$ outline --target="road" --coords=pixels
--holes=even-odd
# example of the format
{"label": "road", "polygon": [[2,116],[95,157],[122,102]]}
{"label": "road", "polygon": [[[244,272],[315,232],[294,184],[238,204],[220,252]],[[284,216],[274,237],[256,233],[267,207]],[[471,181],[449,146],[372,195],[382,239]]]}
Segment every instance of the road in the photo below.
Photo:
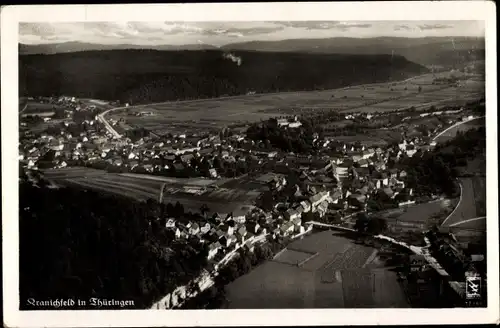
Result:
{"label": "road", "polygon": [[[486,216],[482,216],[480,217],[479,217],[468,219],[463,220],[449,225],[449,227],[452,227],[459,228],[463,225],[467,223],[468,223],[481,220],[485,220],[486,218]],[[464,228],[467,229],[471,229],[469,228]]]}
{"label": "road", "polygon": [[128,107],[119,107],[115,108],[109,109],[105,111],[97,116],[97,120],[104,124],[107,131],[111,133],[112,134],[114,138],[119,139],[122,137],[111,125],[105,118],[105,115],[111,111],[123,109]]}
{"label": "road", "polygon": [[26,101],[26,103],[24,107],[19,112],[20,116],[28,107],[28,101]]}
{"label": "road", "polygon": [[442,135],[451,129],[452,129],[461,125],[478,119],[485,118],[485,116],[480,116],[482,117],[476,117],[472,119],[465,121],[458,122],[442,131],[432,139],[434,141]]}

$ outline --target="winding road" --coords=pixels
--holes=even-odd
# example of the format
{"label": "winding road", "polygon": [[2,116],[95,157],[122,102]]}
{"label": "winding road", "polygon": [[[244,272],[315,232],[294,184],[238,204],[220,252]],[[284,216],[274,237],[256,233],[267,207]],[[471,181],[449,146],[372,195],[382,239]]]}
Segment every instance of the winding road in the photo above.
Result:
{"label": "winding road", "polygon": [[442,135],[452,129],[457,127],[461,125],[478,119],[485,118],[485,116],[479,116],[481,117],[476,117],[469,120],[463,121],[458,122],[442,131],[434,137],[433,138],[432,140],[434,141]]}

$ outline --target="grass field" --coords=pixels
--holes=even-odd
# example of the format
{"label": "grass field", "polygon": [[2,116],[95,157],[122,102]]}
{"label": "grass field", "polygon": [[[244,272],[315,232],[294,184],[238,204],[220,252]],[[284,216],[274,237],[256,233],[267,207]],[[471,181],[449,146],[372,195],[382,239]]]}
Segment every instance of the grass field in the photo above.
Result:
{"label": "grass field", "polygon": [[[150,199],[158,200],[162,186],[166,183],[167,187],[164,193],[163,201],[173,203],[180,202],[184,207],[186,211],[198,212],[204,203],[209,207],[209,212],[228,213],[235,210],[244,205],[251,204],[258,196],[260,192],[251,190],[220,188],[216,189],[204,189],[204,187],[218,183],[218,180],[202,179],[197,178],[189,179],[168,178],[134,174],[119,174],[85,168],[64,168],[66,169],[48,170],[44,172],[46,177],[62,185],[74,185],[93,190],[120,195],[143,201]],[[192,191],[200,191],[194,194]]]}
{"label": "grass field", "polygon": [[[214,129],[233,124],[259,121],[278,116],[306,113],[310,113],[316,110],[330,110],[350,112],[382,112],[408,108],[412,106],[428,108],[431,104],[437,106],[442,102],[462,103],[472,95],[484,93],[484,83],[471,83],[456,87],[450,87],[430,84],[433,78],[432,74],[427,74],[414,81],[388,83],[365,86],[354,86],[342,89],[319,91],[289,92],[197,100],[170,102],[133,107],[128,110],[145,110],[153,112],[153,116],[134,117],[127,117],[127,124],[144,127],[160,133],[172,130],[178,132],[199,129]],[[108,117],[117,119],[127,116],[122,112],[111,112]],[[422,91],[418,93],[418,87],[425,82],[430,83],[422,87]]]}
{"label": "grass field", "polygon": [[[256,268],[247,275],[241,277],[227,286],[227,296],[229,300],[229,308],[237,309],[278,308],[366,308],[409,307],[404,294],[397,281],[395,273],[384,267],[363,267],[373,256],[375,248],[356,244],[341,234],[330,231],[322,231],[308,236],[291,244],[286,251],[282,252],[273,260],[268,261]],[[298,267],[296,262],[307,260]]]}

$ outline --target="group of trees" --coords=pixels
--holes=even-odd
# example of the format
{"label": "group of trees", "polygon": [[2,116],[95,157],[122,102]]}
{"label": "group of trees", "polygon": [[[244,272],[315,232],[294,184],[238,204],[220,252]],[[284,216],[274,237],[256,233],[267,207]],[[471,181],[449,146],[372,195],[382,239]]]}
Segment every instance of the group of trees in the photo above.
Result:
{"label": "group of trees", "polygon": [[382,218],[374,216],[372,217],[367,216],[365,212],[357,214],[354,229],[359,232],[368,234],[375,235],[382,233],[387,230],[388,226],[386,220]]}
{"label": "group of trees", "polygon": [[163,209],[154,202],[136,202],[117,196],[106,196],[99,193],[71,187],[55,189],[44,188],[42,183],[38,183],[41,188],[35,187],[24,178],[20,184],[20,287],[21,309],[27,309],[29,305],[25,302],[29,298],[41,299],[72,298],[86,299],[93,297],[134,300],[136,308],[146,308],[181,284],[185,284],[198,275],[206,265],[207,248],[195,238],[176,242],[173,235],[157,217],[162,210],[173,216],[181,216],[184,211],[181,205],[164,205]]}
{"label": "group of trees", "polygon": [[20,56],[20,93],[30,95],[69,94],[82,98],[115,99],[135,104],[174,100],[194,99],[247,94],[250,90],[258,93],[291,91],[333,89],[349,85],[387,81],[391,79],[401,79],[427,71],[424,67],[408,61],[403,57],[392,57],[388,55],[364,55],[336,54],[332,55],[238,51],[234,55],[242,58],[241,65],[223,57],[223,52],[219,50],[189,51],[116,50],[112,51],[90,51],[67,54]]}
{"label": "group of trees", "polygon": [[471,129],[463,133],[459,132],[455,138],[441,145],[439,145],[432,151],[425,153],[420,156],[417,154],[412,157],[404,157],[399,164],[403,166],[407,172],[406,182],[409,188],[414,188],[414,192],[418,195],[424,195],[444,193],[450,196],[456,195],[458,191],[458,187],[455,180],[459,175],[456,167],[467,165],[467,161],[473,159],[477,156],[485,152],[486,142],[485,144],[486,136],[485,127],[475,129]]}
{"label": "group of trees", "polygon": [[271,146],[286,152],[305,153],[309,153],[314,151],[315,147],[313,143],[315,130],[314,131],[314,126],[310,121],[306,120],[301,121],[302,125],[298,128],[290,129],[279,127],[276,119],[270,119],[260,124],[253,124],[248,128],[246,133],[248,138],[252,140],[265,142],[267,139]]}

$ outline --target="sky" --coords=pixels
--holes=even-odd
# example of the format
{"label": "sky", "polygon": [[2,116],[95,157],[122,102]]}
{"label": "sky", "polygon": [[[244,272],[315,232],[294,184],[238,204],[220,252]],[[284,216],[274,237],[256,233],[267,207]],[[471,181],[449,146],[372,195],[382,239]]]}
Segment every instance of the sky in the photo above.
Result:
{"label": "sky", "polygon": [[86,22],[64,23],[19,23],[19,42],[27,44],[42,44],[66,42],[73,41],[102,44],[168,45],[196,44],[208,44],[218,46],[233,43],[259,40],[272,41],[299,38],[315,38],[354,37],[361,38],[387,36],[398,37],[422,37],[445,36],[455,37],[462,36],[484,36],[484,22],[480,21],[289,21],[278,22]]}

